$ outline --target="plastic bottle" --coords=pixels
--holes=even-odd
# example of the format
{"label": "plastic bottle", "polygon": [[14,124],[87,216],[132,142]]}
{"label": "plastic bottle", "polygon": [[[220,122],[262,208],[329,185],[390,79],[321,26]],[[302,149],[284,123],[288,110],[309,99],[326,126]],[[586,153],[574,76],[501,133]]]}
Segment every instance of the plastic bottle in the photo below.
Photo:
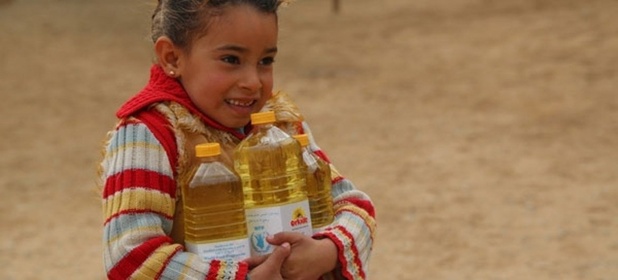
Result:
{"label": "plastic bottle", "polygon": [[254,129],[236,148],[234,152],[234,161],[235,169],[242,181],[245,200],[247,223],[251,245],[251,252],[253,256],[266,254],[272,251],[272,246],[266,242],[265,237],[282,231],[291,231],[298,232],[308,235],[312,235],[312,230],[309,207],[306,191],[306,166],[302,158],[300,145],[297,141],[282,130],[273,125],[276,116],[273,111],[252,114],[251,119]]}
{"label": "plastic bottle", "polygon": [[310,208],[310,212],[313,230],[314,233],[321,231],[333,222],[334,217],[334,213],[331,190],[332,186],[331,175],[331,170],[328,163],[310,151],[308,147],[309,141],[307,134],[302,134],[293,136],[301,145],[303,159],[307,166],[307,192]]}
{"label": "plastic bottle", "polygon": [[238,176],[220,160],[221,149],[219,143],[208,143],[196,145],[195,151],[200,163],[189,185],[182,188],[185,223],[185,245],[188,251],[198,254],[206,260],[211,259],[230,259],[239,261],[250,256],[250,247],[247,230],[242,185]]}

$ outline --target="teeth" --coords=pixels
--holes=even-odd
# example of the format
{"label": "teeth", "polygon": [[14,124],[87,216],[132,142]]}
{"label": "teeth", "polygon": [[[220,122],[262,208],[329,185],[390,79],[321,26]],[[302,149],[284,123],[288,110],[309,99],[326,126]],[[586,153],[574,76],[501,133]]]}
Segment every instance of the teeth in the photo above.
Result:
{"label": "teeth", "polygon": [[231,105],[237,106],[241,106],[246,107],[251,106],[254,102],[253,100],[245,101],[231,99],[227,99],[226,102]]}

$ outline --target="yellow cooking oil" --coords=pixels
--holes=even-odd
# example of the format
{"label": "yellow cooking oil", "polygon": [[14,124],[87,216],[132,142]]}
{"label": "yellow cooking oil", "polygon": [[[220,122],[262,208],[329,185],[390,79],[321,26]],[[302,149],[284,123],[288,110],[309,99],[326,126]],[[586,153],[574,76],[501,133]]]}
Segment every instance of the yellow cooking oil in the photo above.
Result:
{"label": "yellow cooking oil", "polygon": [[268,254],[272,251],[272,246],[265,241],[266,236],[283,231],[291,231],[298,232],[308,235],[312,235],[312,230],[309,205],[306,190],[306,166],[303,160],[300,145],[295,139],[273,124],[277,120],[273,111],[251,114],[253,128],[246,138],[241,141],[234,151],[234,166],[241,179],[245,201],[247,224],[251,246],[252,256]]}
{"label": "yellow cooking oil", "polygon": [[303,160],[307,166],[307,194],[310,207],[310,212],[313,230],[314,233],[322,231],[334,221],[334,211],[331,191],[332,187],[330,164],[309,150],[309,139],[307,134],[300,134],[292,136],[301,144]]}
{"label": "yellow cooking oil", "polygon": [[206,143],[195,146],[195,155],[199,160],[199,164],[191,182],[182,188],[184,215],[185,245],[188,251],[198,254],[205,260],[218,259],[230,259],[239,261],[250,256],[250,251],[244,205],[244,200],[242,184],[237,174],[229,167],[221,161],[221,148],[219,143]]}

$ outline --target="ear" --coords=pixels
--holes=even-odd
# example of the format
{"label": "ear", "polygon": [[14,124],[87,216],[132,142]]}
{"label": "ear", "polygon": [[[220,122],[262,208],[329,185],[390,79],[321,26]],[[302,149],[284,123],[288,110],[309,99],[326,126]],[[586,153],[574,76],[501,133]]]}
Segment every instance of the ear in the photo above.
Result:
{"label": "ear", "polygon": [[174,44],[170,38],[166,36],[162,36],[157,39],[154,45],[155,53],[158,62],[168,76],[175,77],[180,76],[178,64],[179,58],[181,54],[181,50]]}

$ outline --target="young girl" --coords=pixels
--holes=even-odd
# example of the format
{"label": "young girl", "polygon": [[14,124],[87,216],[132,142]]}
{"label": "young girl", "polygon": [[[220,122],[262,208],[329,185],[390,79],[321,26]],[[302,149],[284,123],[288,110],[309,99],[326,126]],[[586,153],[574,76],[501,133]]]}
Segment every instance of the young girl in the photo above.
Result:
{"label": "young girl", "polygon": [[[272,94],[274,58],[277,52],[277,10],[283,0],[160,0],[153,16],[152,35],[157,62],[151,69],[151,77],[144,89],[124,104],[117,113],[119,121],[114,130],[109,133],[100,172],[103,186],[104,238],[104,260],[108,279],[314,279],[323,278],[365,279],[375,231],[374,209],[370,198],[333,170],[333,194],[336,216],[331,226],[311,237],[289,232],[282,232],[268,238],[269,242],[277,247],[270,255],[237,262],[217,259],[204,261],[195,254],[184,251],[184,242],[181,186],[190,180],[195,144],[206,142],[220,142],[224,153],[229,158],[234,148],[250,129],[250,115],[265,108],[276,112],[280,126],[292,134],[309,132],[295,106],[285,99],[283,95]],[[312,141],[312,151],[327,158]]]}

